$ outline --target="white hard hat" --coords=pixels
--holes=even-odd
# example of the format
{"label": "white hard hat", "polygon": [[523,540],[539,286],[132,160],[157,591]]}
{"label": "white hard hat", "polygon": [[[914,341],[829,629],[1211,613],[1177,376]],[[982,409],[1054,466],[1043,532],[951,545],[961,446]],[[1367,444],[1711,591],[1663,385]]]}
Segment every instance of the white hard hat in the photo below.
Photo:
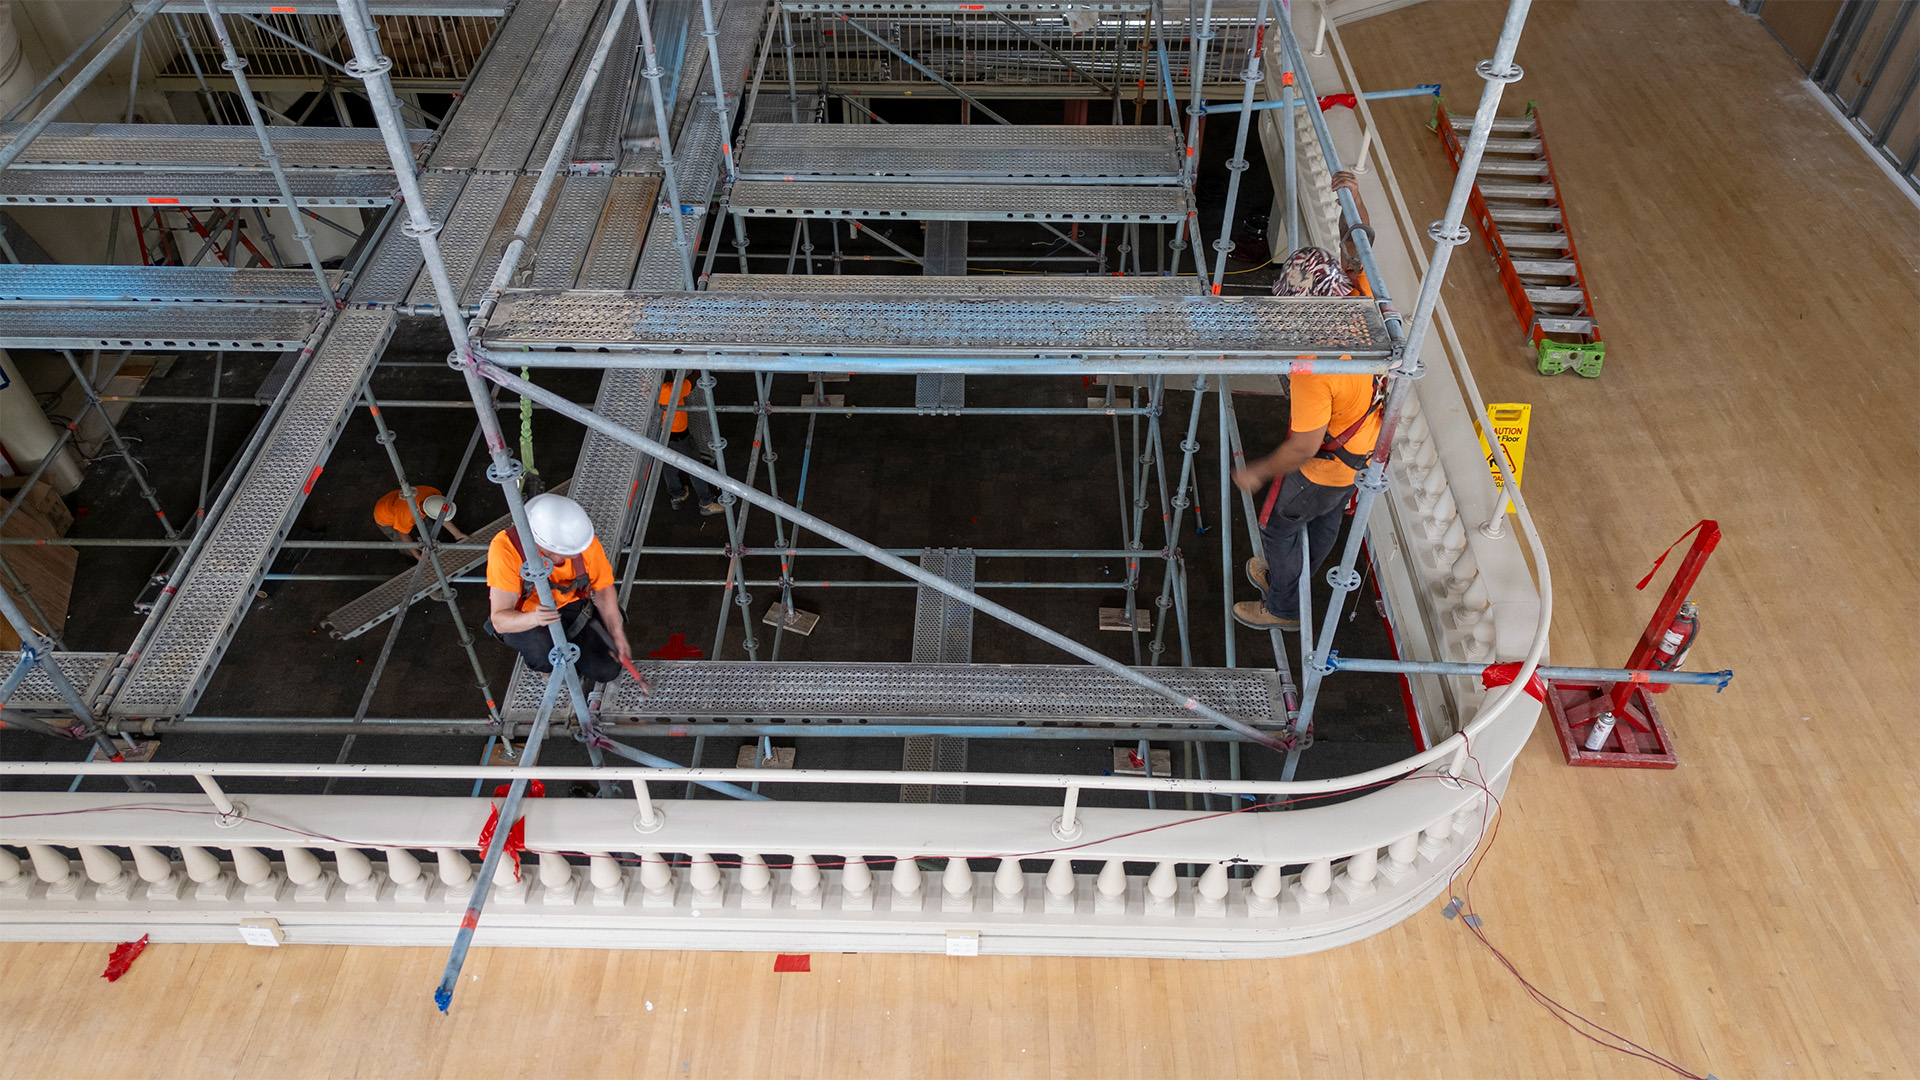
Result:
{"label": "white hard hat", "polygon": [[586,512],[578,503],[564,496],[548,493],[536,496],[526,502],[526,509],[535,545],[557,555],[571,556],[585,551],[595,539],[594,527]]}
{"label": "white hard hat", "polygon": [[431,495],[420,501],[420,508],[424,516],[430,520],[440,518],[444,508],[446,522],[451,521],[456,508],[441,495]]}

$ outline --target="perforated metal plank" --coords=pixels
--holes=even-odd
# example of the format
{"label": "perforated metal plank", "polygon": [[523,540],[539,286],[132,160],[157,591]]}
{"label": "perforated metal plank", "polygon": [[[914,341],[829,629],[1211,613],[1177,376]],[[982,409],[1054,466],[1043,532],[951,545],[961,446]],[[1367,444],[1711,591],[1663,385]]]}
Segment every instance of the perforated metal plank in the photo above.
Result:
{"label": "perforated metal plank", "polygon": [[553,292],[528,290],[506,294],[487,332],[487,343],[497,347],[582,347],[674,355],[698,351],[733,353],[792,353],[814,349],[842,355],[987,357],[1204,355],[1210,358],[1279,358],[1297,355],[1385,356],[1390,344],[1375,304],[1364,298],[1238,297],[1137,297],[1123,303],[1080,297],[957,297],[803,293],[673,293]]}
{"label": "perforated metal plank", "polygon": [[536,288],[568,288],[578,280],[583,260],[599,224],[614,182],[611,176],[575,176],[565,178],[551,204],[552,208],[538,234],[531,283]]}
{"label": "perforated metal plank", "polygon": [[730,210],[757,217],[840,217],[924,220],[1175,223],[1187,213],[1184,192],[1179,187],[1114,184],[1061,184],[934,182],[919,183],[799,180],[742,180],[733,187]]}
{"label": "perforated metal plank", "polygon": [[1138,12],[1152,9],[1149,0],[1097,0],[1090,2],[1075,0],[1048,0],[1042,3],[1031,0],[985,0],[977,3],[970,0],[785,0],[781,7],[790,12],[843,12],[850,15],[975,14],[986,12],[1025,14],[1064,14],[1071,11],[1116,12]]}
{"label": "perforated metal plank", "polygon": [[[701,109],[690,117],[675,148],[679,191],[683,206],[706,207],[711,200],[720,161],[717,117],[708,109]],[[682,262],[676,245],[672,215],[660,212],[650,220],[633,280],[635,289],[681,289],[685,282]],[[704,215],[683,217],[686,238],[691,245],[708,219]]]}
{"label": "perforated metal plank", "polygon": [[[1057,722],[1212,726],[1174,703],[1091,666],[709,661],[644,661],[636,664],[654,686],[652,698],[635,693],[631,680],[622,679],[605,707],[608,719],[688,720],[756,717],[821,721],[865,719],[897,721],[957,721],[1012,724]],[[1259,670],[1161,667],[1138,670],[1175,690],[1257,727],[1285,724],[1277,672]]]}
{"label": "perforated metal plank", "polygon": [[[501,0],[371,0],[364,6],[372,15],[466,17],[497,17],[505,13],[509,4]],[[296,13],[301,15],[338,16],[338,0],[221,0],[219,7],[224,14],[275,14]],[[162,9],[165,13],[204,15],[206,10],[204,0],[171,0]]]}
{"label": "perforated metal plank", "polygon": [[[572,157],[574,161],[618,164],[621,153],[621,140],[634,96],[634,86],[637,75],[640,39],[637,19],[629,17],[623,23],[610,52],[608,61],[585,112]],[[590,57],[592,48],[585,48],[582,57]],[[572,95],[562,95],[561,102],[570,102]],[[591,35],[588,41],[597,43],[597,35]],[[542,157],[537,154],[532,160],[541,161]]]}
{"label": "perforated metal plank", "polygon": [[[414,573],[410,568],[329,614],[322,622],[333,637],[344,640],[353,638],[378,626],[402,609],[428,597],[437,586],[433,583],[430,569],[422,575],[427,584],[418,588],[409,596],[407,586],[414,581]],[[487,560],[484,552],[463,552],[443,552],[442,566],[449,577],[467,573],[479,568]],[[470,542],[484,545],[511,524],[511,516],[500,517],[469,534]],[[550,489],[557,494],[566,494],[569,485],[562,483]]]}
{"label": "perforated metal plank", "polygon": [[[356,303],[396,303],[405,297],[422,268],[424,260],[417,240],[395,224],[381,237],[367,268],[357,280],[350,292],[350,299]],[[419,183],[430,217],[437,222],[446,222],[468,177],[465,173],[431,170],[422,173]]]}
{"label": "perforated metal plank", "polygon": [[[917,591],[912,661],[921,664],[941,663],[964,664],[972,660],[973,608],[923,584]],[[904,740],[903,768],[912,771],[965,771],[966,762],[966,740],[942,735],[912,736]],[[920,557],[921,568],[969,589],[975,582],[975,555],[971,549],[924,549]],[[964,802],[964,789],[950,786],[902,785],[900,802],[957,804]]]}
{"label": "perforated metal plank", "polygon": [[921,374],[916,377],[916,407],[931,414],[958,412],[964,407],[965,376],[960,374]]}
{"label": "perforated metal plank", "polygon": [[[448,275],[456,295],[462,295],[485,246],[490,239],[519,178],[517,174],[477,173],[469,177],[445,220],[439,240]],[[420,274],[407,298],[410,304],[433,304],[437,302],[430,277]],[[398,238],[414,243],[402,233]]]}
{"label": "perforated metal plank", "polygon": [[[0,205],[62,205],[174,207],[249,206],[284,205],[274,179],[266,172],[164,172],[130,173],[77,171],[19,171],[10,169],[0,172]],[[384,206],[394,201],[396,186],[391,172],[326,172],[306,170],[286,174],[296,203],[303,206]]]}
{"label": "perforated metal plank", "polygon": [[479,66],[469,76],[465,94],[443,128],[442,136],[428,162],[438,168],[473,169],[492,135],[557,7],[557,0],[520,0],[502,26],[496,31]]}
{"label": "perforated metal plank", "polygon": [[55,308],[36,306],[0,306],[0,348],[93,348],[150,351],[190,350],[277,351],[300,348],[324,314],[318,307],[303,308],[285,304],[263,305],[200,305],[179,307],[93,308]]}
{"label": "perforated metal plank", "polygon": [[[619,95],[610,91],[614,82],[624,87],[631,76],[633,57],[637,42],[634,21],[629,10],[582,118],[580,130],[569,157],[570,161],[597,161],[610,166],[618,160],[618,131],[613,134],[611,156],[582,154],[597,127],[604,128],[609,108],[622,108],[620,122],[624,122],[623,101],[616,106],[613,99]],[[585,74],[614,5],[602,4],[584,31],[577,52],[527,158],[526,170],[537,172],[543,167]]]}
{"label": "perforated metal plank", "polygon": [[[508,197],[498,212],[498,217],[474,267],[460,291],[463,303],[470,305],[476,304],[497,273],[501,259],[517,227],[537,180],[535,176],[523,175],[515,180]],[[557,203],[550,197],[531,234],[536,240],[540,235],[541,222],[549,216]]]}
{"label": "perforated metal plank", "polygon": [[[85,701],[91,703],[120,659],[120,654],[111,652],[55,652],[52,657],[58,668]],[[7,709],[35,712],[50,711],[65,714],[70,712],[69,707],[43,669],[35,664],[4,703]],[[0,651],[0,680],[19,664],[19,651]]]}
{"label": "perforated metal plank", "polygon": [[[540,39],[479,160],[477,168],[492,170],[517,170],[529,167],[529,153],[556,109],[556,100],[588,27],[600,5],[600,0],[560,0]],[[537,172],[543,161],[534,161],[530,167]],[[553,115],[551,125],[557,128],[560,119]],[[557,112],[564,113],[566,104],[562,101]]]}
{"label": "perforated metal plank", "polygon": [[[150,266],[82,266],[55,264],[0,264],[0,301],[95,303],[150,303],[170,304],[240,302],[252,304],[319,304],[321,300],[313,274],[307,270]],[[328,279],[337,284],[340,272],[328,271]]]}
{"label": "perforated metal plank", "polygon": [[351,309],[340,312],[305,370],[226,513],[211,524],[212,532],[110,708],[115,717],[177,716],[190,712],[253,600],[256,587],[304,501],[375,362],[394,329],[396,315],[389,309]]}
{"label": "perforated metal plank", "polygon": [[1102,178],[1168,184],[1177,183],[1180,163],[1173,130],[1164,126],[851,124],[755,123],[743,134],[739,165],[743,179],[783,180],[807,177],[887,177],[907,179],[1022,178]]}
{"label": "perforated metal plank", "polygon": [[658,216],[656,198],[659,182],[657,178],[620,176],[613,179],[578,277],[578,288],[610,289],[623,287],[633,279],[644,233],[652,220]]}
{"label": "perforated metal plank", "polygon": [[[95,171],[211,172],[221,175],[250,170],[267,171],[253,127],[243,125],[92,124],[58,123],[49,125],[10,168],[14,170],[60,170],[62,166],[87,165]],[[283,167],[294,172],[309,170],[391,172],[391,162],[378,129],[273,127],[268,130]],[[410,129],[407,134],[416,153],[434,137],[432,130]],[[0,124],[0,148],[9,145],[25,124]]]}
{"label": "perforated metal plank", "polygon": [[936,295],[945,296],[1076,296],[1110,298],[1141,296],[1200,296],[1197,278],[1133,276],[1126,277],[1055,275],[940,277],[893,275],[835,275],[715,274],[709,278],[707,292],[743,292]]}

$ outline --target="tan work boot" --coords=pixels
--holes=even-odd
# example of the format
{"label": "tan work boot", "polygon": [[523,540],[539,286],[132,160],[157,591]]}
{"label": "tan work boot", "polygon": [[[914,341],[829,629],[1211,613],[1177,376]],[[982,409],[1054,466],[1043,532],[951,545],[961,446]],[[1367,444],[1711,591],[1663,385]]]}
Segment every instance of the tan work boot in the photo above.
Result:
{"label": "tan work boot", "polygon": [[1297,632],[1301,629],[1299,619],[1288,620],[1273,615],[1266,609],[1263,601],[1255,600],[1238,602],[1233,605],[1233,617],[1240,624],[1256,630],[1265,630],[1278,629],[1284,632]]}
{"label": "tan work boot", "polygon": [[1245,565],[1245,572],[1248,580],[1264,594],[1267,589],[1268,564],[1265,559],[1257,556],[1248,559]]}

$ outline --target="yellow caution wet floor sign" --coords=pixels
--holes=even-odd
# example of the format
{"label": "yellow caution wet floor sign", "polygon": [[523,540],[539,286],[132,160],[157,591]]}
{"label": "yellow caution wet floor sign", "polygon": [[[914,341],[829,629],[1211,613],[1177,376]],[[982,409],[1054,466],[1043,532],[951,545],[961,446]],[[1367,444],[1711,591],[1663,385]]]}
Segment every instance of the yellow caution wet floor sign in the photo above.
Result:
{"label": "yellow caution wet floor sign", "polygon": [[[1509,459],[1516,485],[1523,482],[1523,467],[1532,405],[1521,403],[1501,403],[1487,405],[1489,426],[1495,432]],[[1480,436],[1481,445],[1497,490],[1503,487],[1503,478],[1487,440],[1484,427]],[[1513,504],[1509,498],[1505,509],[1510,514],[1513,510]]]}

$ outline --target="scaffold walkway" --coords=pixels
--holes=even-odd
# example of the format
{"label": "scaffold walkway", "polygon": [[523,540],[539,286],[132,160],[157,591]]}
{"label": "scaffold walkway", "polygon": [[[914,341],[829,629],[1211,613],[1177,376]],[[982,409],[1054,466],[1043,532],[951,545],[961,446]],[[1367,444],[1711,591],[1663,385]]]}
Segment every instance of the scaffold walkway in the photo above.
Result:
{"label": "scaffold walkway", "polygon": [[[912,661],[915,665],[972,663],[973,608],[924,585],[917,589]],[[911,736],[904,740],[902,768],[911,771],[965,772],[967,765],[967,744],[964,738],[938,734]],[[920,556],[921,567],[970,590],[975,585],[976,557],[972,549],[925,549]],[[952,786],[902,785],[900,801],[904,803],[964,803],[964,789]]]}
{"label": "scaffold walkway", "polygon": [[[203,350],[250,351],[282,351],[300,348],[310,338],[324,313],[317,307],[304,308],[282,303],[270,304],[211,304],[182,307],[127,306],[58,308],[0,305],[0,347],[31,349],[101,349],[145,351]],[[309,273],[305,276],[310,288],[314,281]]]}
{"label": "scaffold walkway", "polygon": [[[277,206],[286,204],[272,176],[265,172],[117,172],[23,171],[11,169],[0,171],[0,205],[63,205],[160,207]],[[392,172],[288,170],[286,174],[296,205],[308,207],[380,207],[392,203],[396,192]]]}
{"label": "scaffold walkway", "polygon": [[[8,171],[57,172],[207,173],[220,180],[249,172],[267,173],[255,130],[243,125],[114,124],[53,123],[38,136]],[[383,173],[391,180],[393,166],[377,129],[294,127],[269,128],[276,155],[291,177],[303,171]],[[435,139],[435,131],[413,128],[406,133],[417,154]],[[25,124],[0,124],[0,149],[10,144]]]}
{"label": "scaffold walkway", "polygon": [[800,183],[829,179],[884,179],[917,182],[966,179],[987,181],[1056,178],[1095,187],[1087,201],[1099,203],[1104,185],[1133,184],[1176,186],[1180,183],[1180,161],[1174,131],[1162,126],[1025,125],[1021,126],[900,124],[860,125],[753,123],[743,135],[739,164],[741,179]]}
{"label": "scaffold walkway", "polygon": [[828,275],[716,274],[709,279],[708,292],[753,293],[777,292],[798,293],[847,294],[887,293],[908,296],[976,296],[1009,297],[1046,296],[1121,298],[1142,296],[1169,297],[1200,295],[1195,277],[1054,275],[1013,277],[981,275],[964,277],[885,275]]}
{"label": "scaffold walkway", "polygon": [[[61,672],[86,700],[92,700],[104,686],[121,654],[110,652],[55,652],[52,657]],[[55,686],[52,679],[38,666],[29,669],[21,682],[3,702],[5,710],[32,713],[44,712],[71,717],[72,710]],[[19,651],[0,651],[0,672],[10,672],[18,665],[21,655]]]}
{"label": "scaffold walkway", "polygon": [[261,577],[316,479],[357,395],[392,333],[397,317],[391,310],[355,309],[338,313],[296,385],[229,509],[210,525],[212,533],[169,604],[155,612],[159,621],[145,651],[138,656],[109,709],[116,717],[162,717],[183,715],[193,707],[250,605]]}
{"label": "scaffold walkway", "polygon": [[[0,302],[87,304],[196,304],[317,305],[320,301],[314,277],[308,269],[149,266],[88,266],[57,264],[0,264]],[[337,287],[341,274],[330,270],[327,278]]]}

